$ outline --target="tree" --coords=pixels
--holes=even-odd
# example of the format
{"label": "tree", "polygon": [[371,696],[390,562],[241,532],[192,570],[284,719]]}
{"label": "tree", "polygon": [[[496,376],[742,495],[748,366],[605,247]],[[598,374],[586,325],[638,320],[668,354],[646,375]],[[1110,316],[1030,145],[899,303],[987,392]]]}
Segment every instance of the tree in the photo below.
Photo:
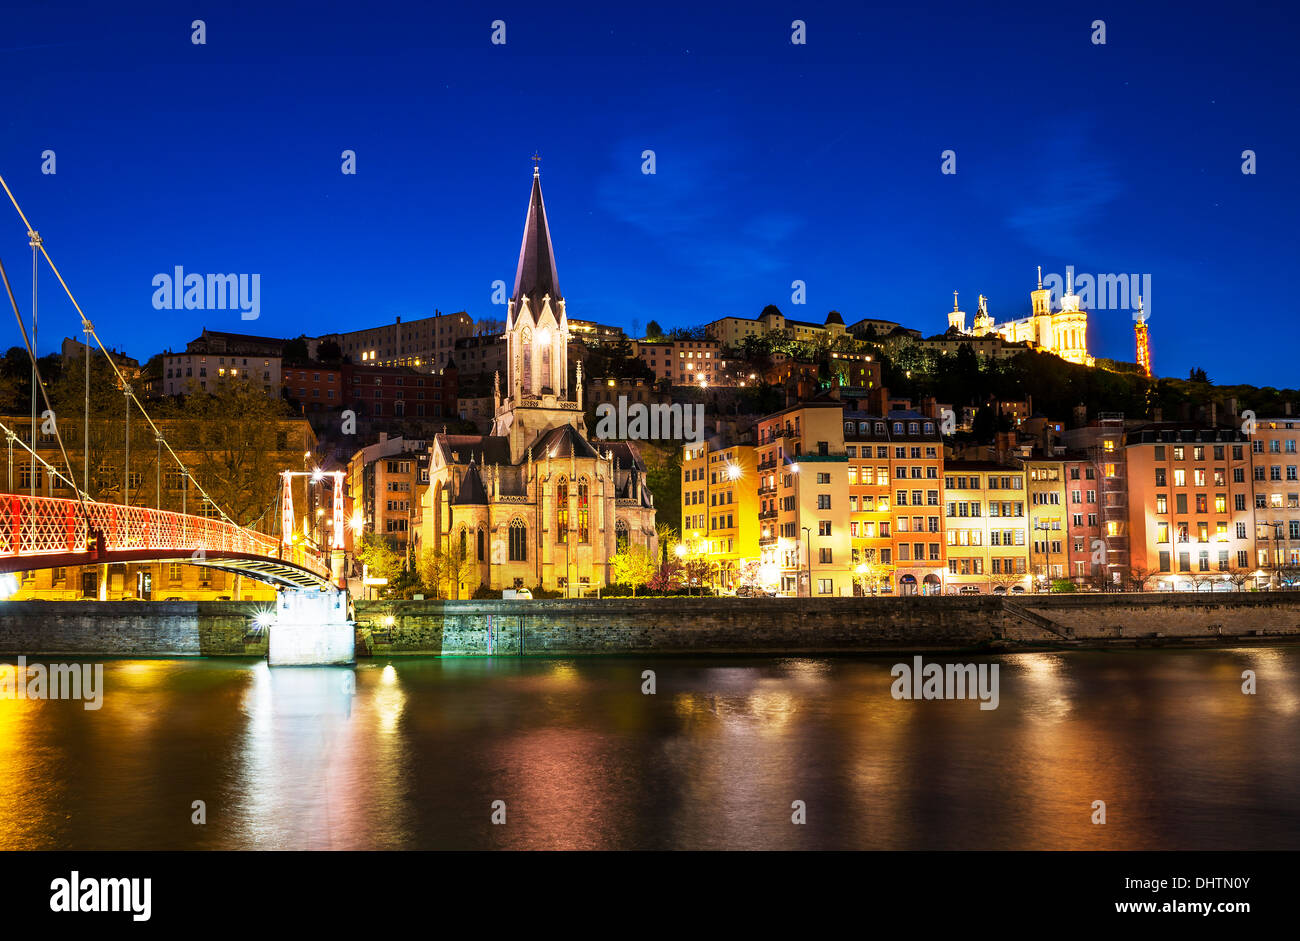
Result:
{"label": "tree", "polygon": [[1244,591],[1246,586],[1252,579],[1252,573],[1247,569],[1242,569],[1238,568],[1231,571],[1227,576],[1228,580],[1234,587],[1238,591]]}
{"label": "tree", "polygon": [[478,565],[467,548],[463,548],[454,538],[452,544],[447,550],[426,547],[420,554],[417,564],[421,584],[432,595],[460,599],[460,588],[473,574]]}
{"label": "tree", "polygon": [[645,338],[648,340],[656,340],[662,338],[664,334],[663,329],[657,321],[652,319],[646,324]]}
{"label": "tree", "polygon": [[283,351],[283,365],[304,365],[310,361],[308,344],[305,335],[284,342]]}
{"label": "tree", "polygon": [[878,561],[878,551],[874,548],[866,548],[863,555],[863,562],[856,567],[855,572],[864,595],[868,593],[876,595],[882,584],[890,577],[891,567]]}
{"label": "tree", "polygon": [[1158,574],[1157,570],[1147,567],[1138,565],[1130,566],[1128,574],[1130,585],[1130,590],[1141,592],[1147,590],[1146,587],[1150,580]]}
{"label": "tree", "polygon": [[648,588],[652,591],[662,595],[680,588],[683,576],[682,567],[675,555],[670,553],[666,559],[660,564],[657,570],[648,583]]}
{"label": "tree", "polygon": [[[246,526],[260,519],[276,500],[280,487],[279,472],[284,469],[277,460],[279,419],[286,417],[287,408],[280,401],[269,398],[254,383],[238,379],[217,380],[210,394],[192,394],[185,401],[180,417],[188,420],[192,434],[200,438],[193,450],[197,459],[193,474],[212,500],[238,524]],[[147,453],[152,440],[133,445]],[[138,429],[148,429],[140,422],[132,425],[133,439]]]}
{"label": "tree", "polygon": [[403,560],[401,555],[382,535],[375,533],[364,533],[362,540],[362,544],[357,556],[366,567],[367,577],[387,579],[390,583],[398,577],[402,570]]}
{"label": "tree", "polygon": [[629,585],[632,589],[633,598],[637,588],[644,585],[654,577],[657,567],[655,560],[644,546],[634,543],[616,554],[612,561],[616,583]]}

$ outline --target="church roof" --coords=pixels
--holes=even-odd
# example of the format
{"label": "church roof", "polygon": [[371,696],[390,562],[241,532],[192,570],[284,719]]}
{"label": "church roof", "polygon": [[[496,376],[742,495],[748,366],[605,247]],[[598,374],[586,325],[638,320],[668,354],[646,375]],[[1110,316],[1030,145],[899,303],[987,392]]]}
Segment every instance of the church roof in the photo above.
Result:
{"label": "church roof", "polygon": [[632,468],[644,472],[646,467],[635,444],[628,441],[609,441],[606,446],[612,451],[618,467],[625,469]]}
{"label": "church roof", "polygon": [[488,505],[486,489],[476,466],[471,464],[464,477],[452,505]]}
{"label": "church roof", "polygon": [[435,445],[442,450],[444,462],[454,464],[511,464],[509,439],[505,437],[486,435],[461,435],[439,434],[435,436]]}
{"label": "church roof", "polygon": [[548,456],[553,459],[564,458],[571,456],[594,459],[600,457],[595,449],[572,425],[564,424],[548,430],[538,437],[532,447],[535,460],[545,460]]}
{"label": "church roof", "polygon": [[542,296],[549,295],[553,302],[560,297],[553,249],[540,184],[540,176],[535,172],[517,267],[513,298],[517,300],[524,296],[528,296],[533,310],[539,309]]}

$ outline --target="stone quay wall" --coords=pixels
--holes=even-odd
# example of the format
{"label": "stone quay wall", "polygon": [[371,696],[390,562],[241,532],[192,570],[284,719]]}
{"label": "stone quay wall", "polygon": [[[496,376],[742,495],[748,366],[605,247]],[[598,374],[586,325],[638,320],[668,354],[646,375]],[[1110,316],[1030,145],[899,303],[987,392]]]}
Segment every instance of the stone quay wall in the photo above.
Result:
{"label": "stone quay wall", "polygon": [[[1300,592],[1257,593],[1146,593],[952,597],[790,599],[676,598],[503,601],[356,601],[357,656],[446,655],[556,656],[637,653],[688,654],[756,654],[845,653],[878,650],[1004,648],[1023,646],[1123,646],[1137,644],[1300,641]],[[209,656],[266,656],[268,634],[253,629],[253,616],[268,605],[255,602],[20,602],[0,602],[0,656],[43,654],[164,657]]]}
{"label": "stone quay wall", "polygon": [[0,655],[45,654],[163,657],[209,656],[265,656],[268,635],[252,631],[252,617],[259,611],[270,607],[268,602],[209,602],[187,601],[142,602],[52,601],[0,601]]}

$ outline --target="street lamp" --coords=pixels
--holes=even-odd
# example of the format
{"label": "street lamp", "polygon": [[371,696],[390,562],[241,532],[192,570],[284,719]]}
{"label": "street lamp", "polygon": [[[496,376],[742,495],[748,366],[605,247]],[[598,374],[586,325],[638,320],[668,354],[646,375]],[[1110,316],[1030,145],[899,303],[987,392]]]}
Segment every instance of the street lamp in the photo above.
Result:
{"label": "street lamp", "polygon": [[802,529],[805,535],[807,563],[807,586],[808,592],[807,596],[811,597],[812,593],[811,588],[811,561],[810,538],[811,528],[803,525]]}

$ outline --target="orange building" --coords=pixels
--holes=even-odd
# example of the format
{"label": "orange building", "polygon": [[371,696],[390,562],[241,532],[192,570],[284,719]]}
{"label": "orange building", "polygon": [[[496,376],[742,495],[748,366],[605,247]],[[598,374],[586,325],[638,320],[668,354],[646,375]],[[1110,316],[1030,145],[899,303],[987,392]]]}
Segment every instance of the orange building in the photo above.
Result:
{"label": "orange building", "polygon": [[943,448],[936,420],[913,411],[895,411],[880,417],[846,409],[843,415],[849,494],[851,556],[858,592],[894,591],[903,594],[940,594],[946,563],[942,504]]}
{"label": "orange building", "polygon": [[1129,432],[1124,445],[1128,495],[1131,576],[1135,581],[1142,580],[1145,588],[1192,589],[1207,587],[1233,587],[1229,579],[1255,571],[1250,440],[1237,428],[1202,428],[1174,422],[1151,423]]}
{"label": "orange building", "polygon": [[1262,420],[1256,423],[1251,440],[1251,476],[1253,484],[1253,533],[1255,540],[1254,560],[1261,584],[1265,578],[1276,587],[1293,587],[1300,583],[1300,459],[1298,444],[1300,437],[1300,422],[1292,416]]}

